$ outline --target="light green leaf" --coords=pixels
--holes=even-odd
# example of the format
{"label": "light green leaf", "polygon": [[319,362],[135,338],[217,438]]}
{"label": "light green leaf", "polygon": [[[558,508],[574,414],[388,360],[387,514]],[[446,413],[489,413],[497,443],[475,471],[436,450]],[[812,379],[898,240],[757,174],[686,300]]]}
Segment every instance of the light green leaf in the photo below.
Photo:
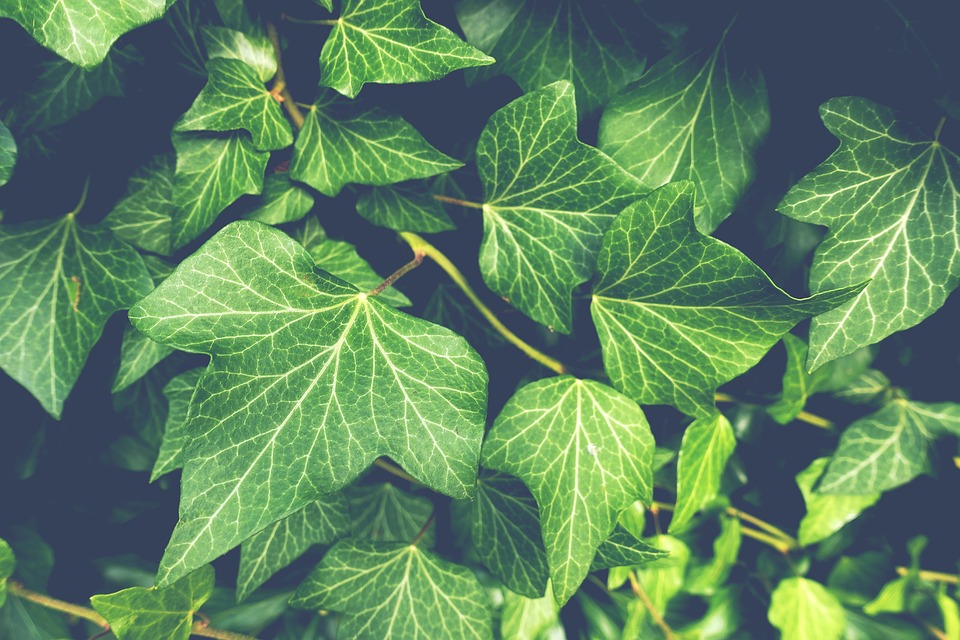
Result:
{"label": "light green leaf", "polygon": [[941,590],[936,597],[937,603],[944,621],[943,627],[945,637],[949,640],[960,640],[960,605],[952,598]]}
{"label": "light green leaf", "polygon": [[840,147],[821,165],[792,187],[777,208],[791,218],[829,227],[829,233],[818,248],[810,275],[810,289],[816,292],[870,280],[865,290],[846,304],[813,320],[810,331],[809,370],[917,324],[938,309],[960,281],[960,217],[956,214],[960,208],[960,158],[885,107],[859,97],[834,98],[821,106],[820,113],[827,129],[840,139]]}
{"label": "light green leaf", "polygon": [[741,524],[739,518],[722,515],[720,519],[720,532],[713,542],[713,556],[709,558],[708,562],[692,567],[689,576],[684,585],[685,592],[700,595],[711,596],[717,593],[727,580],[731,570],[738,560],[739,551],[742,540]]}
{"label": "light green leaf", "polygon": [[561,376],[537,381],[524,386],[507,402],[483,443],[483,466],[516,476],[526,484],[535,498],[540,511],[542,532],[557,603],[564,604],[573,594],[585,577],[600,545],[613,532],[619,513],[636,500],[652,500],[652,474],[653,438],[643,413],[637,405],[611,388],[593,381]]}
{"label": "light green leaf", "polygon": [[134,249],[117,239],[107,228],[80,225],[71,213],[58,220],[0,226],[0,367],[31,392],[50,414],[59,419],[66,398],[80,374],[88,354],[98,340],[105,324],[114,312],[128,308],[152,289],[152,284],[142,261]]}
{"label": "light green leaf", "polygon": [[[637,568],[636,575],[654,606],[660,612],[666,611],[667,605],[682,589],[691,553],[689,548],[681,539],[666,535],[659,535],[647,539],[651,544],[670,555]],[[623,631],[623,638],[640,638],[643,624],[649,614],[645,605],[638,598],[633,598],[628,606],[628,612]]]}
{"label": "light green leaf", "polygon": [[94,596],[90,599],[93,608],[109,622],[111,630],[119,640],[154,640],[161,638],[168,640],[188,640],[193,620],[193,615],[214,592],[214,572],[212,567],[204,566],[167,587],[153,588],[133,587],[111,594]]}
{"label": "light green leaf", "polygon": [[[425,497],[408,493],[389,483],[354,486],[344,490],[349,502],[352,535],[357,538],[362,538],[377,542],[411,542],[427,523],[434,510],[433,502]],[[431,522],[418,544],[426,548],[431,547],[435,540],[436,529],[435,522]]]}
{"label": "light green leaf", "polygon": [[210,59],[219,58],[234,59],[242,62],[255,70],[261,82],[266,84],[275,74],[277,69],[276,56],[271,43],[266,37],[219,26],[206,25],[201,29],[203,40],[207,54]]}
{"label": "light green leaf", "polygon": [[783,640],[841,640],[845,626],[845,612],[838,600],[819,583],[799,576],[782,580],[772,594],[768,617],[771,624],[781,631]]}
{"label": "light green leaf", "polygon": [[604,0],[584,3],[572,0],[461,0],[456,3],[457,18],[469,42],[498,60],[493,66],[480,70],[477,75],[482,78],[503,74],[511,76],[526,93],[558,80],[568,80],[576,87],[577,105],[582,113],[587,114],[602,105],[628,84],[641,76],[645,66],[644,49],[657,44],[654,33],[644,33],[644,27],[650,25],[642,9],[635,3]]}
{"label": "light green leaf", "polygon": [[246,134],[233,133],[217,136],[190,134],[173,134],[172,139],[178,157],[174,185],[174,201],[177,208],[173,218],[172,249],[179,249],[194,239],[207,229],[224,209],[243,194],[260,194],[263,186],[263,175],[270,153],[256,150]]}
{"label": "light green leaf", "polygon": [[406,231],[418,233],[436,233],[456,228],[439,201],[433,198],[431,193],[411,185],[395,185],[393,186],[373,187],[362,191],[356,203],[357,212],[371,223],[398,231]]}
{"label": "light green leaf", "polygon": [[314,2],[324,8],[328,11],[333,11],[333,0],[314,0]]}
{"label": "light green leaf", "polygon": [[261,222],[266,224],[277,225],[300,220],[313,208],[314,198],[309,191],[294,184],[290,179],[289,173],[273,173],[264,180],[262,193],[254,206],[243,214],[244,218]]}
{"label": "light green leaf", "polygon": [[332,91],[324,90],[307,114],[304,125],[297,138],[290,167],[290,177],[313,187],[325,195],[336,196],[347,183],[385,185],[415,178],[424,178],[459,168],[463,164],[435,149],[404,119],[363,101],[350,101]]}
{"label": "light green leaf", "polygon": [[818,493],[866,495],[885,491],[908,482],[929,468],[928,449],[933,440],[945,432],[960,434],[960,404],[948,403],[931,404],[914,402],[898,399],[888,404],[878,411],[858,420],[847,427],[825,473],[816,489]]}
{"label": "light green leaf", "polygon": [[111,391],[115,393],[122,391],[141,378],[161,361],[174,352],[171,347],[155,342],[131,326],[125,328],[121,344],[120,363]]}
{"label": "light green leaf", "polygon": [[519,98],[494,114],[482,132],[477,145],[477,168],[484,191],[484,237],[480,252],[480,270],[487,285],[532,319],[565,333],[571,330],[571,290],[590,277],[603,234],[620,211],[645,191],[640,184],[605,155],[578,140],[573,86],[564,80]]}
{"label": "light green leaf", "polygon": [[13,575],[16,563],[13,551],[9,544],[4,540],[0,538],[0,609],[4,606],[7,596],[7,578]]}
{"label": "light green leaf", "polygon": [[652,67],[637,84],[615,98],[605,110],[600,125],[598,146],[639,179],[650,190],[672,181],[691,180],[698,187],[694,215],[697,228],[704,234],[712,233],[733,210],[755,175],[754,155],[769,130],[770,116],[765,83],[758,69],[732,70],[723,44],[727,33],[709,57],[698,54],[669,56]]}
{"label": "light green leaf", "polygon": [[714,412],[714,389],[753,367],[774,343],[800,320],[832,308],[856,294],[859,286],[830,292],[799,301],[779,289],[764,272],[737,249],[697,232],[692,215],[695,187],[689,182],[667,184],[626,209],[606,233],[597,263],[598,277],[590,310],[600,338],[605,369],[616,387],[641,404],[669,404],[692,416],[707,417]]}
{"label": "light green leaf", "polygon": [[294,143],[290,125],[283,115],[279,102],[266,88],[258,76],[256,70],[244,62],[231,58],[213,58],[207,62],[208,81],[190,108],[174,125],[174,131],[208,131],[227,132],[243,129],[251,134],[254,148],[264,151],[282,149]]}
{"label": "light green leaf", "polygon": [[848,384],[832,393],[835,398],[854,404],[874,404],[882,401],[884,396],[890,391],[892,385],[888,377],[879,370],[868,369]]}
{"label": "light green leaf", "polygon": [[618,524],[608,539],[601,544],[593,561],[590,568],[591,572],[618,567],[635,567],[666,557],[667,553],[638,538],[622,526]]}
{"label": "light green leaf", "polygon": [[342,0],[340,15],[320,54],[321,85],[332,88],[350,98],[355,97],[366,82],[393,84],[429,81],[439,79],[454,70],[491,64],[494,60],[463,41],[450,30],[426,18],[418,0]]}
{"label": "light green leaf", "polygon": [[844,525],[855,519],[866,509],[875,504],[880,497],[880,493],[860,495],[830,495],[814,492],[814,486],[827,467],[830,458],[818,458],[796,476],[796,482],[803,496],[806,507],[806,512],[799,526],[798,541],[804,547],[820,541],[839,531]]}
{"label": "light green leaf", "polygon": [[183,474],[180,520],[160,565],[159,584],[165,584],[216,557],[273,522],[350,483],[380,455],[388,455],[429,488],[460,498],[473,493],[485,417],[487,376],[483,362],[462,338],[420,319],[407,316],[318,269],[304,248],[280,231],[256,222],[239,221],[226,226],[129,313],[133,324],[151,338],[188,352],[207,353],[213,357],[194,395],[187,426],[192,437]]}
{"label": "light green leaf", "polygon": [[686,428],[682,440],[677,463],[677,506],[670,523],[670,532],[680,532],[691,520],[695,514],[718,495],[722,476],[727,462],[736,447],[736,438],[732,427],[724,415],[718,412],[707,417],[696,420]]}
{"label": "light green leaf", "polygon": [[878,595],[872,600],[863,606],[863,611],[871,616],[883,613],[904,613],[907,609],[907,603],[908,593],[913,589],[916,578],[911,575],[895,579],[885,584]]}
{"label": "light green leaf", "polygon": [[40,44],[77,65],[89,69],[99,65],[107,55],[113,43],[123,34],[149,22],[159,19],[168,7],[168,0],[140,0],[134,3],[127,0],[98,0],[95,4],[84,0],[33,0],[26,2],[19,0],[0,0],[0,17],[9,17],[22,25]]}
{"label": "light green leaf", "polygon": [[337,543],[297,590],[290,603],[295,607],[314,610],[323,609],[342,613],[338,633],[339,638],[407,638],[411,640],[434,640],[440,638],[492,638],[491,614],[486,593],[470,570],[444,560],[409,543],[376,543],[362,540],[348,539]]}
{"label": "light green leaf", "polygon": [[315,544],[328,544],[339,538],[349,535],[350,523],[347,501],[341,492],[329,495],[278,521],[242,543],[236,593],[238,603],[242,601],[279,570],[289,565]]}
{"label": "light green leaf", "polygon": [[118,237],[143,250],[168,256],[172,251],[171,241],[172,221],[176,208],[173,200],[174,188],[175,160],[170,154],[155,157],[135,172],[128,181],[126,194],[113,208],[101,223],[110,228]]}
{"label": "light green leaf", "polygon": [[501,616],[500,637],[512,640],[542,640],[550,629],[560,625],[559,608],[551,591],[547,588],[547,593],[540,597],[532,598],[517,594],[509,590],[504,592],[504,601]]}
{"label": "light green leaf", "polygon": [[158,455],[151,474],[151,482],[173,470],[182,467],[185,461],[184,451],[190,436],[186,428],[189,405],[204,370],[200,368],[195,368],[178,375],[169,381],[163,389],[163,393],[168,402],[168,411]]}
{"label": "light green leaf", "polygon": [[15,139],[3,121],[0,121],[0,187],[8,182],[12,175],[17,158],[17,148]]}

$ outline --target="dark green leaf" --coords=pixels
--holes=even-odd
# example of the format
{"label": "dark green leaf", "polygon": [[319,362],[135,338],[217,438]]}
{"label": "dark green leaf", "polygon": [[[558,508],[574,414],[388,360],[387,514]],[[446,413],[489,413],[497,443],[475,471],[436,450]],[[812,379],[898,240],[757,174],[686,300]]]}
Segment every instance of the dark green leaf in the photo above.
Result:
{"label": "dark green leaf", "polygon": [[834,392],[834,397],[855,404],[873,404],[881,401],[891,387],[891,383],[888,377],[880,371],[873,369],[868,369],[848,384]]}
{"label": "dark green leaf", "polygon": [[362,191],[356,203],[357,212],[371,223],[398,231],[406,231],[418,233],[436,233],[453,229],[455,225],[446,213],[441,203],[432,197],[432,194],[413,185],[394,185],[396,186],[373,187]]}
{"label": "dark green leaf", "polygon": [[13,551],[8,543],[0,537],[0,609],[4,606],[7,596],[7,579],[12,576],[16,565],[16,562]]}
{"label": "dark green leaf", "polygon": [[[637,578],[643,587],[657,611],[664,612],[672,599],[681,591],[691,555],[689,547],[680,539],[667,535],[657,535],[647,540],[657,548],[669,554],[668,556],[642,566],[636,569]],[[633,598],[628,606],[627,619],[624,624],[623,633],[624,637],[637,638],[643,637],[640,631],[649,614],[647,607],[637,598]]]}
{"label": "dark green leaf", "polygon": [[168,411],[158,455],[151,474],[151,482],[173,470],[182,467],[184,463],[184,451],[190,436],[186,429],[189,405],[203,372],[203,368],[196,368],[178,375],[169,381],[162,391],[168,402]]}
{"label": "dark green leaf", "polygon": [[277,225],[300,220],[313,208],[314,198],[309,191],[298,186],[291,181],[289,174],[284,172],[271,174],[264,181],[262,193],[252,208],[243,214],[244,218],[261,222],[266,224]]}
{"label": "dark green leaf", "polygon": [[441,284],[435,289],[423,311],[423,318],[447,327],[464,336],[473,344],[480,346],[499,347],[507,344],[503,336],[493,329],[488,322],[477,314],[476,309],[459,289],[451,285]]}
{"label": "dark green leaf", "polygon": [[[345,490],[349,503],[352,535],[357,538],[363,538],[378,542],[411,542],[427,523],[434,510],[434,505],[428,498],[410,494],[389,483],[382,483],[374,485],[363,485],[351,487]],[[435,541],[436,529],[435,522],[431,522],[418,544],[426,548],[431,547]]]}
{"label": "dark green leaf", "polygon": [[701,595],[711,595],[716,594],[726,581],[733,566],[737,563],[742,537],[740,520],[736,517],[720,516],[720,533],[715,539],[713,545],[713,555],[706,563],[692,567],[688,578],[684,586],[686,592]]}
{"label": "dark green leaf", "polygon": [[884,553],[873,551],[868,551],[856,556],[844,556],[839,558],[831,571],[827,582],[827,586],[835,596],[845,604],[859,607],[865,604],[878,594],[880,587],[891,573],[893,566],[888,555]]}
{"label": "dark green leaf", "polygon": [[697,512],[716,497],[720,489],[721,480],[727,461],[736,447],[736,441],[733,429],[726,417],[718,412],[710,416],[698,419],[686,427],[680,448],[677,465],[677,506],[670,523],[670,532],[680,532],[690,521]]}
{"label": "dark green leaf", "polygon": [[175,351],[171,347],[155,342],[131,326],[125,328],[121,345],[120,360],[120,365],[113,383],[112,392],[116,393],[128,387],[141,378],[157,364]]}
{"label": "dark green leaf", "polygon": [[818,458],[796,476],[796,481],[805,501],[806,512],[799,526],[798,541],[804,547],[820,541],[839,531],[844,525],[858,517],[864,510],[875,504],[880,497],[880,493],[860,495],[828,495],[814,492],[813,488],[829,463],[829,458]]}
{"label": "dark green leaf", "polygon": [[622,526],[617,525],[610,537],[600,545],[590,568],[591,572],[617,567],[635,567],[666,557],[667,553],[639,539]]}
{"label": "dark green leaf", "polygon": [[783,640],[840,640],[845,627],[845,612],[839,601],[820,584],[802,577],[795,577],[782,580],[772,594],[768,616],[770,623],[781,631]]}
{"label": "dark green leaf", "polygon": [[141,249],[163,255],[169,255],[173,249],[171,245],[172,221],[176,208],[173,200],[175,165],[173,156],[163,155],[156,157],[135,172],[128,181],[127,193],[114,207],[102,222],[120,238]]}
{"label": "dark green leaf", "polygon": [[12,176],[17,157],[17,146],[14,138],[3,121],[0,121],[0,186],[6,184]]}

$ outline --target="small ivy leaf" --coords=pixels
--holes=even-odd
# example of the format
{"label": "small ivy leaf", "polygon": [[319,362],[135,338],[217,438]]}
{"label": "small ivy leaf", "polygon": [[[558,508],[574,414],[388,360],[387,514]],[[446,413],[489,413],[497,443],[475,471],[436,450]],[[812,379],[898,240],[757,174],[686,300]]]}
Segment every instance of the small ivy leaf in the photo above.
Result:
{"label": "small ivy leaf", "polygon": [[881,403],[883,399],[890,390],[892,386],[888,377],[879,370],[868,369],[847,384],[833,393],[834,397],[852,404],[867,405]]}
{"label": "small ivy leaf", "polygon": [[796,482],[803,496],[806,507],[806,512],[799,526],[798,541],[804,547],[821,541],[840,530],[847,523],[855,519],[865,510],[877,502],[882,494],[878,493],[859,495],[831,495],[813,492],[817,480],[821,477],[829,462],[829,458],[818,458],[796,476]]}
{"label": "small ivy leaf", "polygon": [[0,609],[5,603],[7,595],[7,579],[12,576],[16,565],[15,557],[12,549],[8,543],[4,540],[0,538]]}
{"label": "small ivy leaf", "polygon": [[[659,535],[647,539],[653,546],[667,553],[667,557],[649,563],[636,569],[636,575],[657,611],[666,611],[668,603],[679,594],[684,584],[685,577],[691,554],[689,547],[681,539],[667,535]],[[628,606],[627,615],[623,630],[623,638],[638,638],[645,637],[642,633],[643,624],[649,615],[647,607],[637,598],[632,598]]]}
{"label": "small ivy leaf", "polygon": [[846,429],[816,490],[820,493],[864,495],[886,491],[906,483],[927,470],[929,465],[928,448],[935,439],[945,432],[960,435],[960,404],[950,403],[926,404],[899,399],[891,402],[878,411],[856,421]]}
{"label": "small ivy leaf", "polygon": [[825,588],[817,582],[800,577],[794,577],[782,580],[772,594],[768,617],[771,624],[781,631],[783,640],[840,640],[846,625],[844,609],[838,600]]}
{"label": "small ivy leaf", "polygon": [[487,595],[470,569],[452,563],[409,543],[378,543],[348,538],[339,542],[326,554],[321,562],[298,588],[291,601],[293,607],[314,610],[323,609],[342,613],[338,633],[339,638],[408,638],[412,640],[434,640],[438,638],[466,638],[493,639],[491,616]]}
{"label": "small ivy leaf", "polygon": [[254,31],[259,28],[252,19],[246,5],[245,0],[213,0],[213,4],[223,24],[230,28],[244,32]]}
{"label": "small ivy leaf", "polygon": [[314,207],[314,197],[309,191],[298,186],[291,181],[288,172],[270,174],[265,180],[262,192],[253,207],[243,214],[243,218],[273,225],[284,224],[302,219]]}
{"label": "small ivy leaf", "polygon": [[874,599],[863,606],[863,611],[872,616],[884,613],[898,614],[906,612],[908,608],[908,597],[916,585],[916,576],[908,575],[886,583]]}
{"label": "small ivy leaf", "polygon": [[173,200],[174,188],[175,160],[172,155],[161,155],[155,157],[135,172],[128,181],[126,195],[118,201],[101,223],[110,228],[118,237],[143,250],[166,256],[171,253],[172,220],[175,214],[176,206]]}
{"label": "small ivy leaf", "polygon": [[264,151],[283,149],[293,144],[293,135],[288,121],[283,116],[279,102],[266,88],[254,69],[244,62],[231,58],[213,58],[207,62],[208,81],[190,108],[174,125],[174,131],[211,131],[224,132],[246,130],[251,134],[253,145],[257,150]]}
{"label": "small ivy leaf", "polygon": [[495,112],[481,134],[477,147],[477,167],[484,192],[484,236],[480,252],[480,270],[487,285],[532,319],[567,334],[572,328],[572,289],[590,278],[604,232],[618,213],[645,191],[639,182],[602,153],[578,140],[573,85],[563,80],[520,98]]}
{"label": "small ivy leaf", "polygon": [[869,280],[867,287],[850,302],[813,320],[810,331],[810,353],[806,367],[811,371],[832,360],[879,341],[893,333],[914,326],[941,307],[947,296],[960,282],[960,261],[956,250],[960,240],[960,221],[955,213],[960,206],[960,157],[900,119],[892,110],[860,97],[835,98],[821,105],[820,114],[827,129],[841,140],[839,148],[821,165],[791,188],[777,208],[791,218],[828,227],[830,231],[817,250],[810,275],[810,289],[816,292]]}
{"label": "small ivy leaf", "polygon": [[463,41],[450,30],[426,18],[417,0],[342,0],[341,13],[320,54],[321,85],[332,88],[349,98],[354,98],[366,82],[397,84],[436,80],[457,69],[493,64],[494,60]]}
{"label": "small ivy leaf", "polygon": [[172,640],[188,640],[193,622],[193,616],[212,594],[214,587],[214,569],[205,565],[167,587],[153,588],[134,587],[110,594],[93,596],[90,600],[94,609],[108,621],[111,630],[119,640],[154,640],[161,638]]}
{"label": "small ivy leaf", "polygon": [[116,311],[126,309],[152,290],[152,283],[142,260],[133,248],[119,240],[105,227],[79,225],[72,214],[58,220],[0,226],[0,367],[31,392],[52,416],[59,419],[64,401],[80,374],[88,354],[98,340],[107,321]]}
{"label": "small ivy leaf", "polygon": [[255,70],[261,82],[266,84],[276,73],[277,67],[276,56],[271,43],[266,37],[229,28],[207,25],[201,28],[204,45],[209,59],[219,58],[234,59],[242,62]]}
{"label": "small ivy leaf", "polygon": [[668,556],[667,552],[651,545],[635,536],[622,526],[617,525],[610,537],[599,546],[597,553],[590,567],[590,572],[619,567],[636,567]]}
{"label": "small ivy leaf", "polygon": [[333,0],[313,0],[315,3],[324,8],[331,13],[333,10]]}
{"label": "small ivy leaf", "polygon": [[73,63],[88,70],[102,63],[113,43],[122,35],[142,25],[159,19],[171,3],[167,0],[141,0],[134,2],[127,0],[103,0],[93,3],[83,0],[33,0],[29,2],[6,1],[0,2],[0,17],[8,17],[22,25],[40,44]]}
{"label": "small ivy leaf", "polygon": [[155,366],[175,351],[171,347],[155,342],[131,326],[125,328],[121,344],[120,363],[111,391],[113,393],[117,393],[125,389],[148,373]]}
{"label": "small ivy leaf", "polygon": [[717,47],[708,57],[698,54],[667,57],[652,67],[638,83],[612,100],[605,110],[600,125],[598,146],[639,179],[650,191],[672,181],[692,180],[697,188],[694,216],[697,227],[704,234],[712,233],[733,210],[755,175],[754,156],[770,128],[770,115],[765,83],[759,70],[737,71],[731,69],[725,50],[726,33]]}
{"label": "small ivy leaf", "polygon": [[723,474],[727,462],[736,447],[736,438],[732,427],[724,415],[718,412],[710,416],[698,419],[686,427],[679,452],[677,467],[677,505],[670,523],[670,532],[675,533],[683,530],[689,523],[695,514],[718,495]]}
{"label": "small ivy leaf", "polygon": [[316,267],[306,250],[281,231],[255,222],[240,221],[226,226],[129,313],[133,324],[151,338],[189,352],[211,354],[211,362],[194,394],[187,427],[192,434],[182,480],[181,518],[161,562],[159,584],[167,584],[221,554],[273,522],[350,483],[380,455],[389,455],[427,486],[459,498],[473,493],[485,417],[487,376],[483,362],[462,338],[440,327],[398,312]]}
{"label": "small ivy leaf", "polygon": [[163,389],[163,394],[168,400],[168,411],[158,455],[151,474],[151,482],[171,471],[182,467],[184,463],[184,449],[191,436],[186,430],[189,405],[203,372],[203,368],[195,368],[178,375],[170,380]]}
{"label": "small ivy leaf", "polygon": [[861,607],[877,595],[886,579],[893,571],[894,567],[888,552],[868,551],[857,555],[840,557],[830,572],[827,583],[828,588],[843,604]]}
{"label": "small ivy leaf", "polygon": [[405,119],[362,101],[350,101],[332,91],[324,90],[307,114],[304,125],[297,138],[290,167],[290,178],[308,184],[327,196],[336,196],[346,184],[386,185],[410,179],[428,177],[459,168],[463,164],[436,150]]}
{"label": "small ivy leaf", "polygon": [[684,585],[684,590],[689,593],[706,596],[712,596],[721,592],[733,567],[737,563],[743,535],[739,518],[722,515],[720,519],[720,532],[713,542],[713,556],[709,558],[707,562],[698,564],[691,568],[689,576]]}
{"label": "small ivy leaf", "polygon": [[455,229],[455,225],[445,211],[442,204],[418,183],[375,187],[362,190],[356,204],[357,213],[373,224],[399,231],[407,231],[417,233],[435,233]]}
{"label": "small ivy leaf", "polygon": [[753,367],[776,342],[800,320],[836,307],[854,296],[863,285],[827,292],[802,300],[791,297],[776,286],[765,273],[737,249],[697,231],[692,216],[695,187],[691,182],[670,183],[625,209],[605,235],[597,264],[598,277],[590,310],[600,338],[605,369],[616,387],[641,404],[668,404],[697,417],[708,417],[715,411],[713,396],[717,387]]}
{"label": "small ivy leaf", "polygon": [[347,500],[342,493],[338,492],[324,497],[285,518],[278,521],[245,541],[241,546],[240,563],[237,582],[236,597],[238,602],[242,601],[279,570],[289,565],[315,544],[328,544],[349,534],[350,528]]}
{"label": "small ivy leaf", "polygon": [[[434,504],[428,498],[408,493],[389,483],[348,487],[344,492],[349,502],[352,535],[357,538],[366,539],[377,542],[411,542],[427,524],[434,509]],[[417,545],[428,548],[433,546],[436,535],[436,522],[431,522]]]}
{"label": "small ivy leaf", "polygon": [[15,139],[3,121],[0,121],[0,186],[5,185],[12,176],[17,157],[17,148]]}
{"label": "small ivy leaf", "polygon": [[501,614],[500,637],[518,640],[535,640],[540,638],[555,637],[547,635],[551,628],[560,627],[559,608],[549,587],[545,595],[535,598],[528,597],[514,593],[508,589],[503,594],[504,600]]}
{"label": "small ivy leaf", "polygon": [[183,247],[205,231],[225,208],[244,194],[260,194],[263,188],[264,174],[269,153],[255,149],[247,134],[233,133],[216,136],[188,133],[172,135],[172,139],[177,157],[174,192],[175,213],[173,217],[171,246],[175,250]]}
{"label": "small ivy leaf", "polygon": [[524,386],[507,402],[483,443],[483,465],[516,476],[526,484],[536,500],[540,513],[543,539],[557,602],[562,605],[573,595],[587,574],[599,547],[613,532],[619,513],[638,499],[648,503],[652,498],[652,462],[654,443],[647,421],[639,406],[613,389],[593,381],[561,376],[537,381]]}

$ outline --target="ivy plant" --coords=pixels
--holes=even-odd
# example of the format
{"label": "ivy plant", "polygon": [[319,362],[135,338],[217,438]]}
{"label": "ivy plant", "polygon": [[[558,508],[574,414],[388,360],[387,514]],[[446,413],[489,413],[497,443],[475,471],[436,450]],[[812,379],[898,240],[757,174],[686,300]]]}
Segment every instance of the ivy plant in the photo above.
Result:
{"label": "ivy plant", "polygon": [[690,3],[661,0],[0,0],[0,385],[5,413],[0,445],[0,637],[22,640],[139,639],[447,638],[960,639],[960,556],[954,519],[960,482],[960,309],[953,291],[960,282],[960,53],[947,2]]}

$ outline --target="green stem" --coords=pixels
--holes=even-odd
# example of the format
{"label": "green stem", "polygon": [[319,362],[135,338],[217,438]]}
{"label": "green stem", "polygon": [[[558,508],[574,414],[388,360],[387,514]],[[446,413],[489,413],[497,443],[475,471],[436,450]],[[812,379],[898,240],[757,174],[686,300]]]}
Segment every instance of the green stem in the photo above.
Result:
{"label": "green stem", "polygon": [[281,20],[295,24],[326,26],[335,26],[340,23],[339,19],[306,19],[290,16],[286,14],[281,14]]}
{"label": "green stem", "polygon": [[434,509],[411,543],[411,546],[417,546],[433,522],[435,518],[436,514],[436,509]]}
{"label": "green stem", "polygon": [[[733,507],[729,507],[724,511],[728,515],[744,522],[749,522],[763,531],[741,526],[741,532],[746,536],[766,544],[785,554],[792,550],[800,547],[797,540],[782,530],[763,520]],[[672,512],[677,508],[675,504],[656,501],[651,506],[661,510]]]}
{"label": "green stem", "polygon": [[66,216],[68,219],[73,220],[83,209],[86,203],[89,191],[90,183],[90,176],[88,175],[85,179],[80,198],[75,206]]}
{"label": "green stem", "polygon": [[[943,572],[923,570],[918,571],[918,578],[926,581],[939,582],[956,585],[960,583],[960,576]],[[910,569],[903,566],[897,566],[896,571],[900,576],[905,576],[910,573]]]}
{"label": "green stem", "polygon": [[[833,429],[835,426],[833,422],[821,416],[804,411],[800,411],[794,419],[827,430]],[[715,402],[728,403],[740,403],[741,401],[731,395],[717,391],[714,396]]]}
{"label": "green stem", "polygon": [[271,22],[267,22],[266,26],[268,38],[272,44],[277,65],[277,69],[271,85],[270,93],[279,99],[284,109],[297,129],[302,129],[305,119],[295,100],[287,87],[282,61],[280,38],[276,26]]}
{"label": "green stem", "polygon": [[946,121],[946,117],[941,117],[937,126],[934,133],[934,141],[938,143],[941,133]]}
{"label": "green stem", "polygon": [[256,637],[229,631],[210,627],[204,621],[195,621],[191,628],[191,635],[222,640],[258,640]]}
{"label": "green stem", "polygon": [[433,194],[433,198],[437,201],[469,208],[482,209],[483,205],[480,203],[459,199],[437,194]]}
{"label": "green stem", "polygon": [[421,484],[418,480],[404,471],[404,470],[382,458],[377,458],[373,464],[378,467],[399,478],[415,484]]}
{"label": "green stem", "polygon": [[423,253],[417,251],[413,260],[404,265],[388,277],[379,285],[368,293],[369,296],[375,296],[394,284],[397,280],[410,271],[421,265],[424,257]]}
{"label": "green stem", "polygon": [[631,569],[628,575],[631,588],[637,598],[641,600],[654,622],[659,626],[667,640],[673,640],[677,637],[672,629],[666,621],[646,592],[633,569]]}

